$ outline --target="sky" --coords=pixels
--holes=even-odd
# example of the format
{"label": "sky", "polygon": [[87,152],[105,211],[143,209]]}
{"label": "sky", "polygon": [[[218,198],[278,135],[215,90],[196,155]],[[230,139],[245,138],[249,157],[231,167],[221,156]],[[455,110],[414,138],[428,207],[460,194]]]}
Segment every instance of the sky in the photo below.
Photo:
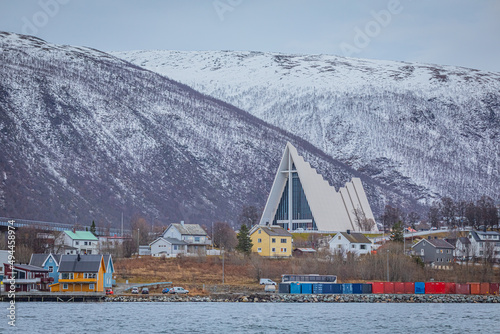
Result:
{"label": "sky", "polygon": [[53,43],[90,47],[105,51],[146,50],[244,50],[301,54],[330,54],[360,58],[392,60],[462,66],[496,72],[500,72],[500,1],[494,0],[267,0],[0,0],[0,30],[33,35]]}

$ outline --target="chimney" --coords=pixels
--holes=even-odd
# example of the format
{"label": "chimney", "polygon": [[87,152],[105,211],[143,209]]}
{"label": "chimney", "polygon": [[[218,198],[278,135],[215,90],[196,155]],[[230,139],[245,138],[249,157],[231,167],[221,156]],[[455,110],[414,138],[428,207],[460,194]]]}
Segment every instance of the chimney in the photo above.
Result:
{"label": "chimney", "polygon": [[428,240],[431,240],[431,236],[428,236]]}
{"label": "chimney", "polygon": [[179,222],[181,223],[181,226],[184,226],[184,221]]}
{"label": "chimney", "polygon": [[350,234],[351,231],[349,229],[346,231],[348,235],[349,234]]}

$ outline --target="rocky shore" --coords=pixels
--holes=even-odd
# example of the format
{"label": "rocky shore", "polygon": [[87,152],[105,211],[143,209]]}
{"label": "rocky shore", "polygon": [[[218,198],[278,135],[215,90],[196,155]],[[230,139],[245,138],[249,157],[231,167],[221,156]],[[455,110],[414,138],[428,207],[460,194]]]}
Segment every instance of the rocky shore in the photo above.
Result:
{"label": "rocky shore", "polygon": [[331,295],[272,294],[250,294],[246,295],[238,294],[213,294],[209,296],[182,296],[178,295],[174,296],[152,295],[148,296],[138,295],[132,296],[128,295],[107,297],[103,300],[106,302],[250,302],[273,303],[313,303],[317,302],[334,303],[500,303],[500,296],[482,295],[438,295],[382,294],[371,294],[357,295],[353,294]]}

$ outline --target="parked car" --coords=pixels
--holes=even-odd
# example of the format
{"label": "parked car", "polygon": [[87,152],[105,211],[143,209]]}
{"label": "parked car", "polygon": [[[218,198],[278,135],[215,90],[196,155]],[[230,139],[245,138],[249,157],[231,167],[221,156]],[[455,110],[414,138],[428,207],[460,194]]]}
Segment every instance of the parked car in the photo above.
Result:
{"label": "parked car", "polygon": [[169,289],[169,293],[174,294],[185,294],[189,293],[189,291],[184,289],[185,288],[179,287],[173,287]]}
{"label": "parked car", "polygon": [[106,295],[113,295],[114,293],[112,289],[111,288],[107,288],[109,289],[106,289]]}
{"label": "parked car", "polygon": [[149,294],[149,289],[147,288],[142,288],[142,289],[141,293],[144,294]]}
{"label": "parked car", "polygon": [[168,293],[169,293],[170,288],[169,290],[169,288],[164,288],[162,291],[163,294]]}
{"label": "parked car", "polygon": [[276,282],[275,282],[270,279],[266,278],[262,278],[261,280],[260,278],[260,285],[276,285]]}
{"label": "parked car", "polygon": [[132,287],[131,292],[133,294],[139,294],[139,290],[138,287]]}
{"label": "parked car", "polygon": [[267,292],[276,292],[276,288],[275,285],[267,284],[266,283],[264,291]]}

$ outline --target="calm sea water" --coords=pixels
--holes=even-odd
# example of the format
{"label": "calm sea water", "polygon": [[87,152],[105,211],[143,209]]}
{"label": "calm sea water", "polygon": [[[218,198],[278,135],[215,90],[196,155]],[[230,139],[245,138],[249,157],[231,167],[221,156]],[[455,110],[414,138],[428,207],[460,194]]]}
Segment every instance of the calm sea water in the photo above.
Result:
{"label": "calm sea water", "polygon": [[494,304],[419,304],[317,303],[303,304],[275,303],[190,303],[134,302],[136,303],[16,303],[16,329],[9,328],[7,321],[7,303],[0,303],[3,316],[0,325],[0,332],[49,333],[235,333],[318,333],[322,332],[359,333],[408,333],[412,332],[425,333],[500,333],[500,305]]}

